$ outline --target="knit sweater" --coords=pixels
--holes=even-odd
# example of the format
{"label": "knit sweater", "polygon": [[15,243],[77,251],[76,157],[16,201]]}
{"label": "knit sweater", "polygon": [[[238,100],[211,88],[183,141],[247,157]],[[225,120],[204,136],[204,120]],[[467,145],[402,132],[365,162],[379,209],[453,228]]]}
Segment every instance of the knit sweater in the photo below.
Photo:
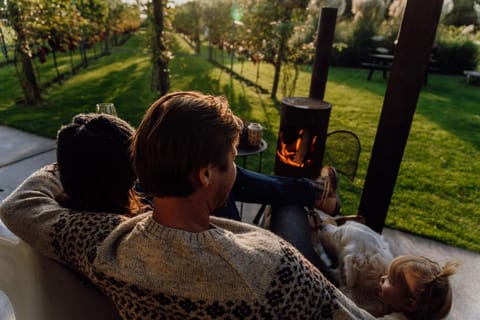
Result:
{"label": "knit sweater", "polygon": [[374,319],[371,315],[359,308],[326,280],[296,249],[270,232],[248,224],[212,217],[210,230],[198,233],[193,233],[165,227],[153,221],[151,211],[132,218],[116,214],[75,211],[61,207],[59,201],[65,196],[57,172],[53,166],[46,166],[33,174],[0,204],[0,216],[5,224],[16,234],[40,252],[70,267],[83,274],[112,299],[120,315],[125,319],[355,319]]}

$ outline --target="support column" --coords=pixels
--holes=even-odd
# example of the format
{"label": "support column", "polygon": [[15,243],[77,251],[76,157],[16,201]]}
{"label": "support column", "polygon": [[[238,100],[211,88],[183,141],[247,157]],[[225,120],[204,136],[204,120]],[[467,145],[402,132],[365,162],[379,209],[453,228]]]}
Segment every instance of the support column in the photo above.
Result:
{"label": "support column", "polygon": [[334,37],[337,14],[337,8],[322,8],[317,35],[315,56],[314,58],[309,97],[312,98],[323,100],[325,91],[326,83],[328,76],[328,72],[330,57],[330,53]]}
{"label": "support column", "polygon": [[432,44],[434,40],[442,6],[442,0],[408,0],[400,30],[394,59],[374,144],[359,208],[359,214],[365,216],[367,225],[376,231],[381,232],[383,228],[406,144],[419,95],[422,87]]}

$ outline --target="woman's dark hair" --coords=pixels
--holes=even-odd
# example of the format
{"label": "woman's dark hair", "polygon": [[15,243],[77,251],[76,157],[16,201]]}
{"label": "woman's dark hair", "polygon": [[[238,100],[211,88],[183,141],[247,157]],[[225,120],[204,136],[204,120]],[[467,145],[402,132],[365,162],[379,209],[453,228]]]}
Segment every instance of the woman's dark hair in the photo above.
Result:
{"label": "woman's dark hair", "polygon": [[117,117],[105,114],[79,114],[73,118],[72,123],[60,128],[57,135],[57,159],[61,182],[69,198],[66,205],[72,209],[94,211],[121,213],[127,213],[130,208],[130,190],[136,178],[133,169],[129,151],[134,130],[127,122]]}
{"label": "woman's dark hair", "polygon": [[210,96],[195,92],[176,92],[164,96],[151,105],[138,128],[132,144],[133,163],[141,186],[145,191],[158,197],[177,196],[189,196],[194,190],[190,180],[191,173],[211,164],[217,166],[222,170],[227,169],[228,154],[238,138],[242,125],[241,120],[232,113],[227,100],[223,97]]}

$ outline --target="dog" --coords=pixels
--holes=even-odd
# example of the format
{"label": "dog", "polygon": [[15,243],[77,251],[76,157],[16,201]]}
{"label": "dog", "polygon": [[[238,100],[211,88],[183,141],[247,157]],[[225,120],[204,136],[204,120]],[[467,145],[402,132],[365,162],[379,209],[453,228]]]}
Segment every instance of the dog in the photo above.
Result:
{"label": "dog", "polygon": [[384,240],[383,236],[377,233],[367,226],[356,221],[347,221],[341,225],[337,225],[336,221],[331,219],[326,219],[317,230],[316,236],[328,255],[333,260],[337,262],[335,273],[338,277],[337,282],[341,291],[343,292],[359,306],[363,308],[375,316],[382,316],[387,310],[382,302],[379,294],[380,290],[380,278],[387,273],[388,267],[390,263],[394,258],[388,243]]}

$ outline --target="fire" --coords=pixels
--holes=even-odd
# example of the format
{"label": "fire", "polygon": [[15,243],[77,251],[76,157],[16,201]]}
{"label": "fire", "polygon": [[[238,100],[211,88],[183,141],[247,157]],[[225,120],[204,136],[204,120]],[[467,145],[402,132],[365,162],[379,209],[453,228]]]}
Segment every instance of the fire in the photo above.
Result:
{"label": "fire", "polygon": [[291,143],[287,145],[284,141],[284,137],[283,132],[280,132],[280,150],[277,149],[276,153],[280,160],[286,164],[293,166],[302,168],[306,165],[310,165],[311,161],[312,160],[307,158],[307,154],[314,151],[315,147],[315,143],[318,137],[315,134],[312,138],[309,130],[304,129],[300,129],[297,134],[296,140]]}

